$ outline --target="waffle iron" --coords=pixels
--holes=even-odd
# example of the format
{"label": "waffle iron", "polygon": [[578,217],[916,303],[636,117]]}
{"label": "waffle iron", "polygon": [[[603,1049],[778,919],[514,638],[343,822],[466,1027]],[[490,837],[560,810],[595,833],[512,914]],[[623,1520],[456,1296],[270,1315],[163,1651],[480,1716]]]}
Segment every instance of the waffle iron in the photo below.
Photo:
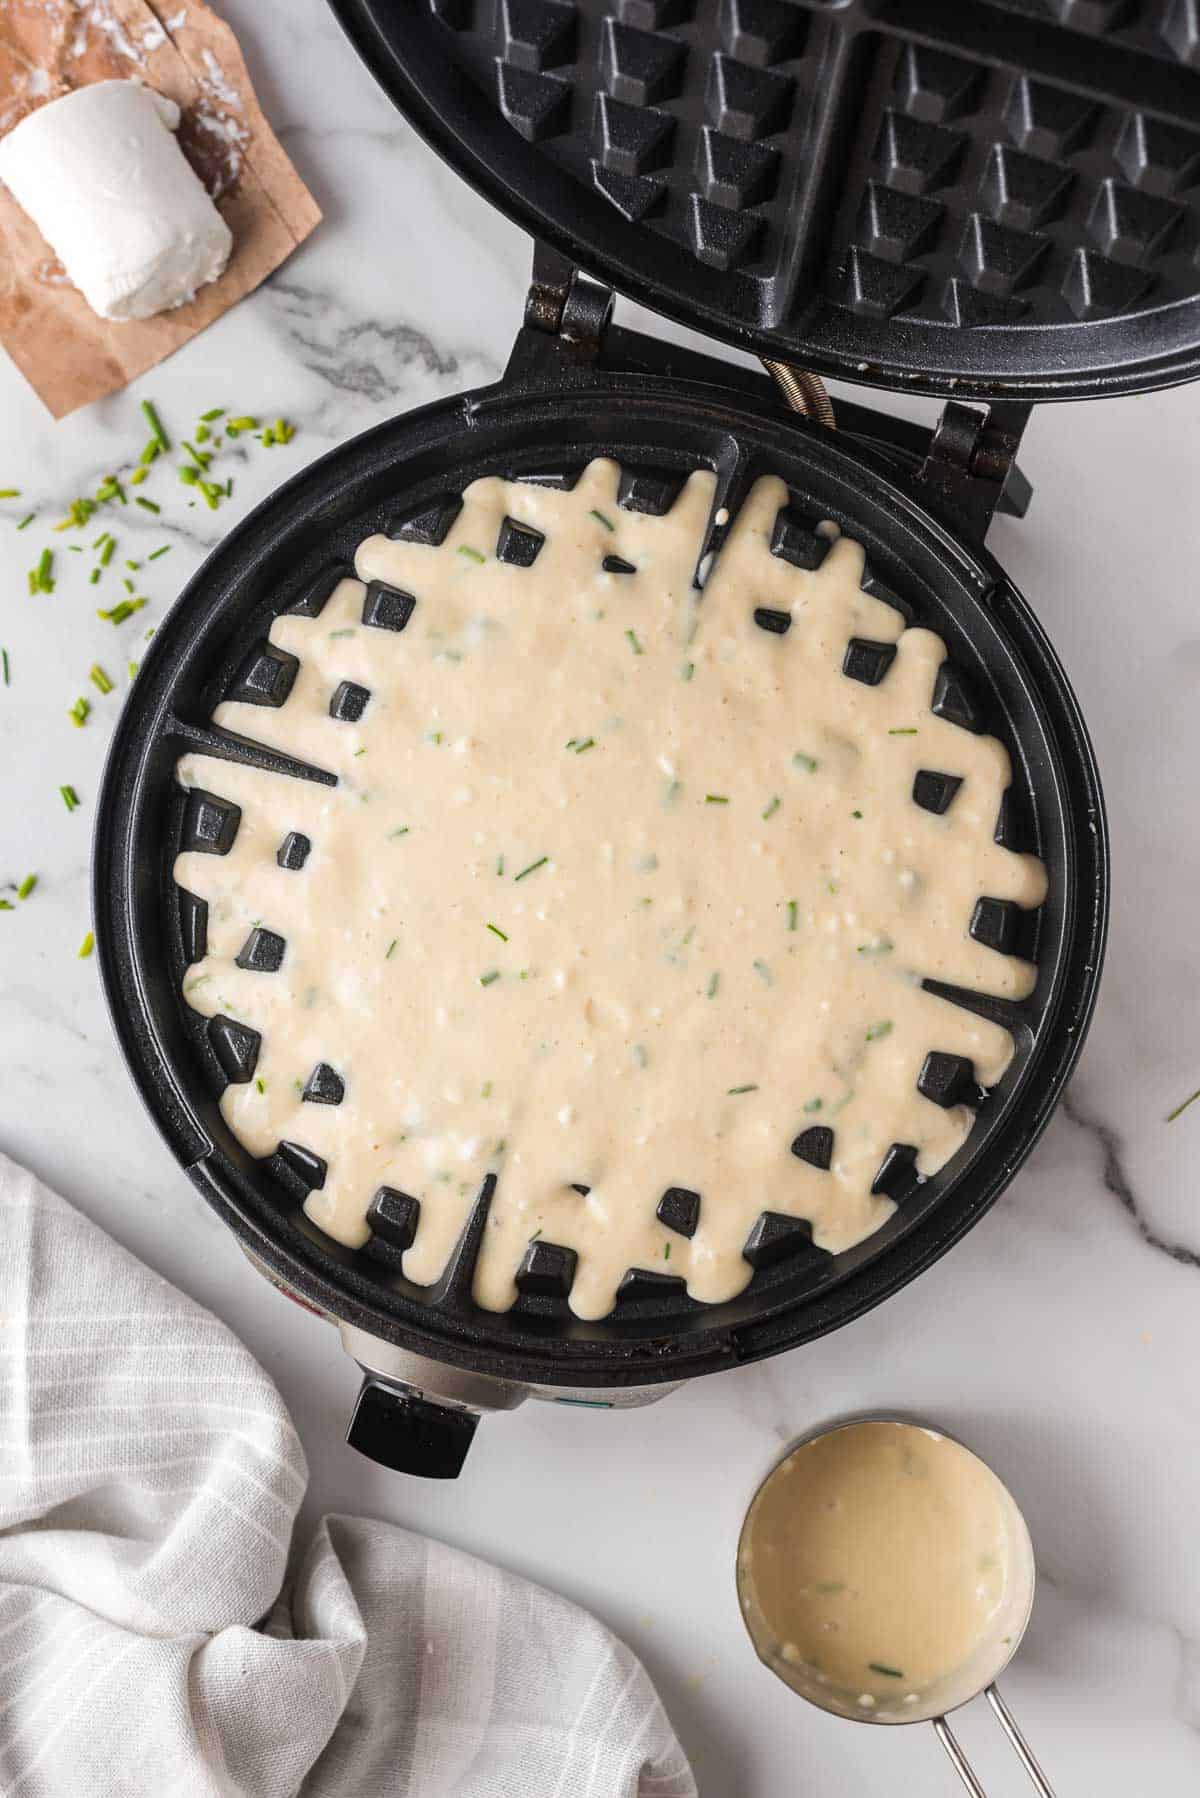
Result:
{"label": "waffle iron", "polygon": [[[847,0],[330,0],[352,41],[399,108],[455,168],[535,238],[532,284],[508,365],[499,382],[397,417],[343,446],[278,490],[215,550],[157,632],[113,741],[96,827],[93,906],[101,966],[117,1035],[135,1082],[173,1153],[258,1267],[290,1296],[335,1323],[364,1376],[348,1440],[388,1466],[441,1478],[458,1474],[481,1415],[530,1397],[605,1407],[648,1403],[684,1380],[805,1343],[874,1307],[945,1252],[1001,1194],[1051,1116],[1078,1055],[1095,1000],[1108,910],[1107,842],[1099,777],[1073,692],[1034,614],[983,544],[994,511],[1022,515],[1032,493],[1015,457],[1033,403],[1148,390],[1195,376],[1200,335],[1200,26],[1176,0]],[[610,1317],[586,1323],[569,1312],[565,1256],[550,1242],[531,1243],[510,1313],[482,1312],[471,1299],[472,1272],[493,1191],[486,1182],[441,1279],[419,1288],[403,1276],[404,1222],[376,1204],[366,1248],[346,1250],[311,1225],[301,1203],[326,1170],[298,1141],[257,1162],[227,1132],[217,1104],[226,1081],[252,1078],[258,1037],[242,1023],[197,1017],[179,996],[185,966],[204,950],[205,909],[172,882],[178,848],[227,851],[239,819],[220,794],[181,790],[173,766],[185,748],[330,779],[209,722],[222,696],[283,703],[266,633],[281,609],[317,606],[374,530],[438,542],[468,481],[488,473],[568,485],[596,454],[621,463],[623,506],[663,511],[694,468],[718,477],[707,551],[760,473],[780,475],[790,491],[775,525],[774,552],[809,567],[824,553],[817,523],[831,518],[866,547],[866,585],[942,636],[950,650],[933,709],[1007,744],[1014,770],[996,837],[1045,861],[1050,894],[1032,914],[981,896],[969,926],[979,940],[1037,961],[1037,987],[1019,1004],[936,988],[1011,1029],[1015,1058],[996,1088],[980,1090],[969,1064],[931,1052],[920,1088],[933,1102],[973,1105],[977,1126],[951,1163],[923,1183],[898,1143],[878,1171],[897,1213],[869,1240],[836,1257],[815,1248],[803,1223],[765,1211],[743,1249],[754,1276],[734,1301],[702,1307],[664,1273],[630,1268]],[[865,403],[828,403],[816,375],[943,400],[932,432]],[[614,289],[718,340],[712,355],[611,323]],[[851,645],[846,678],[887,679],[881,646]],[[929,768],[913,798],[937,811],[953,802],[953,779]],[[755,374],[719,355],[720,345],[751,351],[770,372]]]}

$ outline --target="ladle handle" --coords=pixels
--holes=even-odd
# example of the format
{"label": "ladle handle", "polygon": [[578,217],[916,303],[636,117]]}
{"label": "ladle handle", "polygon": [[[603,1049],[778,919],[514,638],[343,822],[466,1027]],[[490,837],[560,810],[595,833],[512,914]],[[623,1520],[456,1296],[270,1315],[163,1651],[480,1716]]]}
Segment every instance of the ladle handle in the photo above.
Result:
{"label": "ladle handle", "polygon": [[[986,1697],[1040,1798],[1055,1798],[1054,1792],[995,1683],[986,1688]],[[963,1785],[972,1798],[988,1798],[944,1716],[933,1718],[933,1726]]]}

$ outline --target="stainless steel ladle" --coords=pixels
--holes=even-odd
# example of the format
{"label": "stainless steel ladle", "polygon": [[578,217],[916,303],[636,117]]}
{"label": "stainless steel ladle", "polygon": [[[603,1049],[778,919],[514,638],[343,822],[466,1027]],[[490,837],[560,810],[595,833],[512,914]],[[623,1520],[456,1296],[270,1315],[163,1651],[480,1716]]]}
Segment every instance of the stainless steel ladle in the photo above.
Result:
{"label": "stainless steel ladle", "polygon": [[[1035,1589],[1034,1555],[1027,1525],[1012,1496],[991,1468],[955,1437],[925,1421],[893,1412],[856,1416],[815,1431],[802,1439],[763,1481],[749,1507],[738,1544],[737,1583],[743,1618],[758,1656],[790,1689],[822,1710],[853,1721],[883,1726],[930,1721],[965,1788],[975,1798],[988,1798],[948,1722],[947,1715],[982,1694],[986,1698],[1040,1797],[1055,1798],[1053,1790],[995,1683],[1017,1651],[1029,1621]],[[1009,1579],[1004,1601],[968,1661],[901,1708],[862,1707],[855,1695],[822,1683],[810,1667],[782,1656],[781,1645],[769,1627],[757,1597],[747,1545],[748,1532],[758,1498],[792,1460],[820,1439],[863,1423],[888,1423],[921,1429],[956,1442],[994,1480],[1005,1517],[1012,1551]]]}

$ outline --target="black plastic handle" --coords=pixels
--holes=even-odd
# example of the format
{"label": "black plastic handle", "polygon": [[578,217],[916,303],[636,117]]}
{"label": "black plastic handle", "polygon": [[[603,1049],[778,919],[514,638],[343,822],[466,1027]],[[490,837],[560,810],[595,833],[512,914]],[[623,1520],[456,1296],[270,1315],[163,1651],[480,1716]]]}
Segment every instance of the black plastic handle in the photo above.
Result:
{"label": "black plastic handle", "polygon": [[346,1435],[347,1442],[361,1454],[396,1471],[431,1479],[455,1479],[461,1471],[479,1420],[474,1412],[437,1404],[366,1375]]}

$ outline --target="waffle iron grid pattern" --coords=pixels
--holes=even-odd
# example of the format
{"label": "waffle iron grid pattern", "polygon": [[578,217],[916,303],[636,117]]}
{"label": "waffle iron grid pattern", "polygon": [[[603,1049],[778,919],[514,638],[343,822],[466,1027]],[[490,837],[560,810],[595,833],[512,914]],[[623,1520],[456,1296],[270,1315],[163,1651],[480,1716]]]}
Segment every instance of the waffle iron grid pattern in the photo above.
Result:
{"label": "waffle iron grid pattern", "polygon": [[[374,1195],[367,1213],[372,1235],[357,1261],[425,1306],[459,1312],[473,1309],[471,1284],[497,1179],[487,1177],[446,1267],[433,1287],[416,1287],[403,1276],[403,1257],[419,1226],[420,1200],[385,1185]],[[1042,994],[1020,1001],[998,999],[928,981],[929,989],[1007,1026],[1014,1036],[1015,1060],[995,1096],[978,1084],[971,1061],[932,1048],[917,1079],[918,1090],[933,1104],[991,1110],[1018,1077],[1039,1022]],[[813,1244],[807,1219],[764,1210],[743,1245],[755,1289],[765,1277],[782,1276],[823,1284],[836,1259]],[[547,1240],[531,1240],[517,1273],[516,1317],[551,1327],[572,1322],[568,1302],[576,1260],[573,1250]],[[186,1024],[215,1089],[254,1079],[261,1039],[254,1027],[219,1013],[207,1019],[185,1007]],[[178,847],[203,853],[228,854],[236,839],[241,811],[214,791],[176,789]],[[275,708],[287,703],[297,664],[262,635],[245,649],[224,696]],[[1037,961],[1041,912],[982,895],[968,923],[971,936],[997,950]],[[630,1267],[618,1288],[616,1317],[630,1319],[711,1311],[688,1297],[683,1279],[650,1269]],[[175,724],[182,746],[329,784],[333,776],[218,726]],[[940,669],[930,707],[937,715],[969,731],[1005,730],[966,672],[949,658]],[[296,1207],[327,1175],[326,1163],[301,1142],[289,1140],[266,1161],[282,1210],[302,1222]],[[801,501],[794,498],[777,514],[771,551],[800,568],[818,567],[830,545]],[[895,1142],[885,1155],[873,1185],[901,1209],[936,1189],[972,1147],[967,1144],[944,1173],[927,1182],[917,1176],[913,1146]],[[684,474],[625,466],[618,503],[641,512],[669,511],[682,487]],[[388,535],[429,543],[442,542],[461,506],[458,495],[448,494],[388,520]],[[1014,779],[996,823],[996,840],[1016,850],[1037,850],[1029,808],[1021,789],[1020,760],[1014,757]],[[206,953],[207,903],[176,888],[182,962],[190,965]],[[874,684],[887,678],[893,646],[851,638],[843,662],[844,677]],[[657,1217],[667,1231],[694,1235],[704,1195],[672,1186],[657,1201]],[[719,473],[712,511],[735,512],[758,470],[754,458],[740,454]],[[798,1115],[792,1154],[815,1168],[830,1170],[836,1133],[827,1126],[805,1127]],[[917,774],[913,803],[938,814],[952,806],[961,781],[932,767]],[[287,609],[315,617],[339,581],[353,572],[348,562],[328,562]],[[280,967],[284,940],[262,927],[253,929],[237,961],[267,973]],[[340,1104],[345,1090],[337,1071],[319,1062],[303,1094],[309,1103]],[[506,521],[494,551],[501,560],[529,567],[535,556],[520,539],[538,535]],[[279,844],[278,862],[302,878],[309,840],[292,831]],[[909,600],[884,583],[868,562],[862,586],[914,620]],[[375,582],[365,595],[364,624],[392,592]],[[786,614],[755,611],[755,623],[768,632],[787,628]],[[711,522],[701,554],[717,549],[729,527]],[[546,485],[573,486],[572,471],[531,477]],[[344,683],[331,698],[331,715],[338,706]]]}
{"label": "waffle iron grid pattern", "polygon": [[686,260],[672,272],[740,326],[862,355],[861,373],[876,354],[906,367],[971,372],[983,356],[999,376],[1046,357],[1044,328],[1034,350],[1029,329],[1134,320],[1200,297],[1200,14],[1193,0],[854,0],[836,9],[817,0],[420,0],[438,44],[529,146],[605,197],[624,236],[665,238]]}

